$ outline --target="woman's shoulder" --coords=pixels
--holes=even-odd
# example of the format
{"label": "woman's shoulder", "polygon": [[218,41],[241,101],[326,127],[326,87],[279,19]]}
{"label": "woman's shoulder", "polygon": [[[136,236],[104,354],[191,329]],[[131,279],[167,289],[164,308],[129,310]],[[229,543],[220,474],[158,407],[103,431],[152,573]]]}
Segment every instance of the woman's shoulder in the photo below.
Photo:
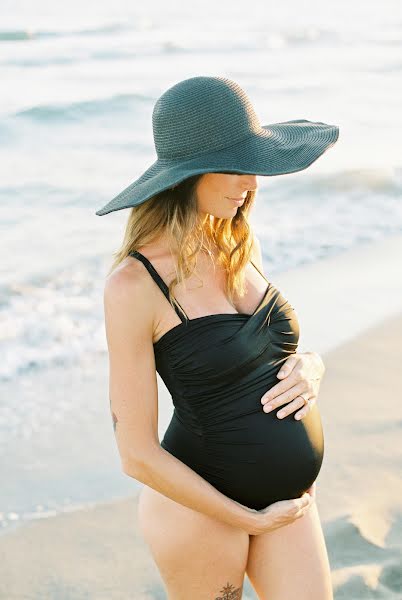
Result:
{"label": "woman's shoulder", "polygon": [[152,323],[154,316],[155,309],[154,302],[154,289],[153,282],[143,264],[139,261],[128,255],[108,276],[105,281],[104,288],[104,305],[106,317],[113,315],[127,320],[127,326],[130,322],[136,326],[140,323]]}
{"label": "woman's shoulder", "polygon": [[143,264],[133,256],[127,255],[108,276],[105,281],[105,289],[110,295],[139,294],[147,284],[149,278]]}
{"label": "woman's shoulder", "polygon": [[253,242],[251,254],[251,259],[258,267],[262,272],[263,270],[263,262],[261,245],[260,241],[254,232],[253,237]]}

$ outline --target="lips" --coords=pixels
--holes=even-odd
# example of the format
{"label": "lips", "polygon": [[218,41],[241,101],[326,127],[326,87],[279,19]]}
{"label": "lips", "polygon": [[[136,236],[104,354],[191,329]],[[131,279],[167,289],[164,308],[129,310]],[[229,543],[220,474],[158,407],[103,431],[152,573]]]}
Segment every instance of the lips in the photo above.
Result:
{"label": "lips", "polygon": [[234,205],[240,206],[244,204],[245,200],[244,198],[237,199],[233,198],[228,198],[230,199],[236,204]]}

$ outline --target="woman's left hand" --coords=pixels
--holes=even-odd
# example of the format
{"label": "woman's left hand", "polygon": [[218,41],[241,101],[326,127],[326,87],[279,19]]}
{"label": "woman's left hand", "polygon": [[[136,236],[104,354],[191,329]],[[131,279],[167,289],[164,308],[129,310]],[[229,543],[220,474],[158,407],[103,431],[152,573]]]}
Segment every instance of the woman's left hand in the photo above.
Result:
{"label": "woman's left hand", "polygon": [[[300,419],[305,416],[316,401],[321,381],[325,371],[325,366],[320,356],[315,352],[307,352],[303,353],[294,353],[284,362],[277,376],[282,380],[274,386],[262,397],[261,401],[265,413],[287,403],[287,406],[279,411],[276,416],[282,418],[297,410],[294,419]],[[307,405],[304,400],[308,401]]]}

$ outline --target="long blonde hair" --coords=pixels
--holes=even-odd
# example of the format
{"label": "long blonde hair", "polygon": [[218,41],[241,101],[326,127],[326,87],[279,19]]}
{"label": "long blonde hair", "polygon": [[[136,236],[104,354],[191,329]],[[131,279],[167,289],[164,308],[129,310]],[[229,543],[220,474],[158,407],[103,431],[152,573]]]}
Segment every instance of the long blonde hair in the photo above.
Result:
{"label": "long blonde hair", "polygon": [[192,274],[196,266],[198,253],[204,248],[211,256],[216,254],[216,262],[224,267],[227,273],[226,294],[232,305],[235,293],[241,296],[245,293],[244,282],[244,269],[250,258],[254,241],[253,231],[248,221],[248,215],[255,199],[256,191],[249,191],[243,205],[239,207],[234,217],[229,219],[219,218],[209,215],[201,221],[197,205],[196,186],[203,174],[197,174],[168,189],[157,194],[141,204],[130,209],[122,244],[119,250],[113,254],[114,259],[108,275],[132,252],[148,244],[161,235],[166,236],[170,247],[178,248],[176,276],[168,285],[171,305],[177,304],[174,293],[176,285]]}

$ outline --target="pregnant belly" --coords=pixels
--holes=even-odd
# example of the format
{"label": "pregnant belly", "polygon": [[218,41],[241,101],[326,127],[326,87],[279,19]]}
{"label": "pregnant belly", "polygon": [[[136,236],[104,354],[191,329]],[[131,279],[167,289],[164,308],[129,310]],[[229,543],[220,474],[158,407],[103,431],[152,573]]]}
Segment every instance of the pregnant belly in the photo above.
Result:
{"label": "pregnant belly", "polygon": [[225,495],[248,507],[259,510],[277,501],[301,496],[317,478],[323,461],[324,451],[323,429],[318,408],[316,403],[301,421],[294,420],[294,412],[281,420],[276,417],[279,408],[269,413],[263,413],[262,406],[250,413],[209,425],[202,433],[196,432],[179,418],[176,410],[160,445],[190,467]]}

